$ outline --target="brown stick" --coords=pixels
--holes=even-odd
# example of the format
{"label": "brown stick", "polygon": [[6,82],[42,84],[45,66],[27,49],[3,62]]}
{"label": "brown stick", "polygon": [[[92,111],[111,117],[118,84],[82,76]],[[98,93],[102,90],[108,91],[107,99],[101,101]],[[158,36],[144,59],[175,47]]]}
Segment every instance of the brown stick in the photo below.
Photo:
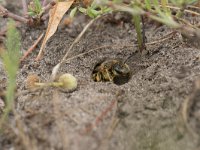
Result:
{"label": "brown stick", "polygon": [[23,13],[25,17],[27,17],[28,9],[27,3],[26,0],[22,0]]}
{"label": "brown stick", "polygon": [[53,8],[53,7],[56,3],[57,2],[53,1],[51,2],[45,6],[43,8],[43,13],[41,19],[42,21],[46,20],[49,16],[49,13],[45,13],[52,8]]}
{"label": "brown stick", "polygon": [[43,0],[42,5],[43,7],[46,6],[47,1],[45,0]]}
{"label": "brown stick", "polygon": [[0,16],[5,17],[3,18],[8,18],[8,17],[20,22],[27,24],[29,21],[29,20],[23,17],[17,15],[10,12],[5,8],[1,5],[0,6]]}
{"label": "brown stick", "polygon": [[56,3],[57,2],[53,1],[51,2],[45,6],[43,8],[44,13],[45,12],[52,8]]}
{"label": "brown stick", "polygon": [[36,47],[41,40],[44,34],[45,33],[42,33],[32,46],[27,50],[23,56],[20,61],[24,61],[24,60]]}

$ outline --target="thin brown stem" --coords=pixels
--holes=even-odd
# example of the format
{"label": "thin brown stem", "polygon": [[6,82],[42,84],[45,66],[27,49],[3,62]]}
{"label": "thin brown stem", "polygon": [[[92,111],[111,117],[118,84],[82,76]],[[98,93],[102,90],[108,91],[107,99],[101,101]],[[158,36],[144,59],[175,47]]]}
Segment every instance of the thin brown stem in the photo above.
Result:
{"label": "thin brown stem", "polygon": [[44,34],[45,33],[42,33],[32,46],[27,50],[23,56],[20,61],[22,61],[33,51],[41,40]]}
{"label": "thin brown stem", "polygon": [[56,3],[57,2],[53,1],[51,2],[45,6],[43,8],[43,13],[41,17],[41,21],[42,21],[46,20],[49,16],[49,13],[46,12],[49,11],[52,7],[53,9],[53,7]]}
{"label": "thin brown stem", "polygon": [[46,6],[47,0],[43,0],[42,5],[43,7]]}
{"label": "thin brown stem", "polygon": [[41,21],[44,21],[48,19],[49,18],[49,14],[47,13],[46,12],[43,16],[42,14]]}
{"label": "thin brown stem", "polygon": [[51,2],[45,6],[43,7],[43,11],[46,12],[53,7],[56,3],[57,2],[53,1]]}
{"label": "thin brown stem", "polygon": [[27,1],[26,0],[22,0],[23,13],[25,17],[27,17],[28,11]]}
{"label": "thin brown stem", "polygon": [[18,21],[26,24],[30,21],[29,20],[23,17],[22,17],[10,12],[5,8],[1,5],[0,6],[0,16],[2,16],[4,18],[11,18],[15,20],[16,21]]}

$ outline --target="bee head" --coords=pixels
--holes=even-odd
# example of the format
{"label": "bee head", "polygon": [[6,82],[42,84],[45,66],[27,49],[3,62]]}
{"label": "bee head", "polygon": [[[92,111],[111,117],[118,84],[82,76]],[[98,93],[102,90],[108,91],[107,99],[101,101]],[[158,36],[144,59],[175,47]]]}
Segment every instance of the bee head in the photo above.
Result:
{"label": "bee head", "polygon": [[123,64],[117,63],[113,65],[112,70],[115,75],[120,75],[129,74],[130,73],[130,69],[129,69],[128,65],[121,63]]}

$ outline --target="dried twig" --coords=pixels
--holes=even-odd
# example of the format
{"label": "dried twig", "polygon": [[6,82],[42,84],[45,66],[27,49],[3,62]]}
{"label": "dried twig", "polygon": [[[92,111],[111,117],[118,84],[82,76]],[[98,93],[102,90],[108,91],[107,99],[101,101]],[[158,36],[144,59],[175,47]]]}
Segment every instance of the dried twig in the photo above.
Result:
{"label": "dried twig", "polygon": [[[25,17],[20,16],[13,13],[9,11],[1,5],[0,6],[0,16],[4,17],[5,18],[11,18],[15,20],[16,21],[17,21],[30,25],[30,26],[34,24],[34,20],[31,18],[28,19],[26,18],[28,13],[26,0],[22,0],[22,2],[24,14]],[[56,3],[57,2],[53,1],[51,2],[45,6],[44,5],[43,11],[42,15],[41,13],[41,19],[42,21],[46,19],[48,17],[42,17],[44,15],[46,15],[46,12],[53,7]]]}
{"label": "dried twig", "polygon": [[51,9],[56,3],[57,2],[54,1],[50,2],[50,3],[43,7],[43,11],[44,13]]}
{"label": "dried twig", "polygon": [[22,61],[33,51],[41,40],[44,35],[44,33],[42,33],[32,46],[27,50],[23,56],[20,61]]}
{"label": "dried twig", "polygon": [[189,8],[200,10],[200,7],[191,5],[186,6]]}
{"label": "dried twig", "polygon": [[43,0],[42,3],[43,8],[45,5],[46,7],[47,0]]}
{"label": "dried twig", "polygon": [[48,19],[49,15],[49,13],[46,13],[42,15],[41,20],[42,21],[44,21]]}
{"label": "dried twig", "polygon": [[43,8],[43,13],[41,17],[41,21],[42,21],[46,20],[49,16],[49,13],[45,13],[48,11],[52,8],[53,8],[53,7],[56,3],[57,2],[53,1],[51,2],[45,6]]}
{"label": "dried twig", "polygon": [[26,18],[28,14],[28,8],[26,0],[22,0],[23,13]]}
{"label": "dried twig", "polygon": [[[200,16],[200,13],[190,10],[186,9],[183,11],[185,12],[193,15]],[[180,10],[181,8],[173,6],[166,6],[166,7],[171,9]],[[161,6],[161,5],[160,4],[160,6]]]}
{"label": "dried twig", "polygon": [[0,6],[0,16],[5,17],[3,18],[8,18],[8,17],[20,22],[27,24],[29,23],[29,20],[23,17],[22,17],[10,12],[5,8],[1,5]]}

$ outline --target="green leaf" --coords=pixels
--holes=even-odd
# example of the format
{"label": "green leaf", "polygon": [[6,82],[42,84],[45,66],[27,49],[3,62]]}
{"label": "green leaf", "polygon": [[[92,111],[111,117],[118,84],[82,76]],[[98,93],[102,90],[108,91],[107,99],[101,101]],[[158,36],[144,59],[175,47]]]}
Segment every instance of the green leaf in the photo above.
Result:
{"label": "green leaf", "polygon": [[145,0],[145,5],[147,9],[147,10],[151,10],[151,4],[150,0]]}
{"label": "green leaf", "polygon": [[74,18],[75,15],[77,11],[77,7],[76,7],[72,9],[70,13],[70,18]]}
{"label": "green leaf", "polygon": [[87,9],[81,7],[77,9],[79,10],[79,11],[85,14],[86,14],[87,10]]}
{"label": "green leaf", "polygon": [[35,16],[37,14],[35,12],[31,11],[29,11],[28,14],[30,16]]}
{"label": "green leaf", "polygon": [[16,87],[16,80],[17,72],[19,67],[20,53],[20,45],[21,47],[20,40],[20,35],[16,28],[15,22],[13,20],[9,20],[8,24],[8,28],[6,36],[7,38],[5,43],[6,47],[6,50],[2,55],[4,66],[5,69],[8,77],[8,82],[6,92],[6,107],[4,113],[1,118],[0,123],[0,129],[3,122],[4,122],[8,115],[8,114],[11,110],[14,103],[14,95]]}
{"label": "green leaf", "polygon": [[34,1],[35,8],[35,12],[38,14],[40,14],[41,10],[42,12],[42,7],[40,1],[41,0],[34,0],[33,3]]}
{"label": "green leaf", "polygon": [[137,35],[137,38],[139,49],[142,50],[144,40],[143,42],[143,40],[141,26],[141,16],[139,15],[133,15],[133,18],[136,31]]}
{"label": "green leaf", "polygon": [[163,9],[166,14],[171,14],[171,10],[167,7],[168,5],[168,0],[161,0],[161,4]]}
{"label": "green leaf", "polygon": [[94,18],[98,16],[99,14],[100,16],[100,12],[95,10],[96,9],[88,8],[87,10],[87,14],[92,18]]}

